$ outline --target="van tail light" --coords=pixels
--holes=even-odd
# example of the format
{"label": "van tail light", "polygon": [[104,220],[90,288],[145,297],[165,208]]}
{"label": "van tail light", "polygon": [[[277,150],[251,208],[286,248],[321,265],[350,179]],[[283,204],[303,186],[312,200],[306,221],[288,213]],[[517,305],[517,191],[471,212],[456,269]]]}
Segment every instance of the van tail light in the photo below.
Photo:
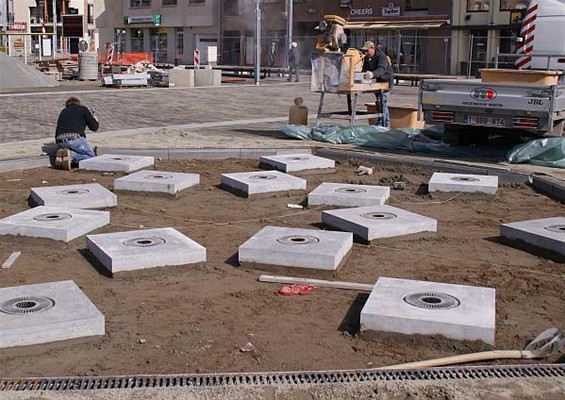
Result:
{"label": "van tail light", "polygon": [[432,111],[431,114],[432,121],[437,122],[453,122],[454,118],[454,114],[453,112],[439,111]]}
{"label": "van tail light", "polygon": [[525,117],[515,117],[513,120],[513,126],[519,128],[534,128],[538,127],[539,122],[539,118]]}

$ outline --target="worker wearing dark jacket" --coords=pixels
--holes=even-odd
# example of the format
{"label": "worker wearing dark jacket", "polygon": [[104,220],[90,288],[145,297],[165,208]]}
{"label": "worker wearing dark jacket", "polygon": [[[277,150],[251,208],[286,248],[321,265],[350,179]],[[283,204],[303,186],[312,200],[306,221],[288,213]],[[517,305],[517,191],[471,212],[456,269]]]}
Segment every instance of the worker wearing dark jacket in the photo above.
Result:
{"label": "worker wearing dark jacket", "polygon": [[[374,43],[371,41],[367,41],[361,49],[365,52],[365,56],[362,71],[366,72],[364,78],[369,79],[376,78],[376,82],[385,82],[389,84],[389,90],[392,89],[394,76],[391,63],[388,57],[380,47],[376,48]],[[377,125],[381,125],[386,127],[390,127],[390,114],[388,105],[389,95],[389,91],[382,91],[383,111],[383,119],[379,118],[377,121]]]}
{"label": "worker wearing dark jacket", "polygon": [[55,160],[55,167],[61,169],[70,170],[72,165],[78,166],[79,161],[94,157],[95,153],[87,140],[85,131],[87,126],[92,131],[97,131],[99,127],[98,121],[91,111],[80,104],[80,100],[74,97],[70,97],[66,102],[66,106],[59,115],[55,135],[56,143],[58,148]]}

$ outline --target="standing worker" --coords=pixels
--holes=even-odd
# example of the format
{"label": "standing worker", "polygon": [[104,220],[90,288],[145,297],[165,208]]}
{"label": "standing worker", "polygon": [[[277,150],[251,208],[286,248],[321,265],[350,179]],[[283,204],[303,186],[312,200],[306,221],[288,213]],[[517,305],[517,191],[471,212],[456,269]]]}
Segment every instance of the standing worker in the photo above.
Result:
{"label": "standing worker", "polygon": [[299,51],[297,48],[298,45],[297,42],[292,42],[288,54],[289,72],[289,76],[288,81],[291,82],[293,73],[296,77],[295,81],[299,83],[299,64],[300,60]]}
{"label": "standing worker", "polygon": [[99,123],[97,119],[89,109],[81,105],[79,99],[71,96],[66,102],[66,106],[59,115],[55,135],[56,144],[58,149],[56,153],[55,163],[55,167],[59,169],[69,170],[73,167],[78,166],[79,161],[94,157],[95,153],[86,138],[85,130],[87,126],[92,131],[97,131],[99,127]]}
{"label": "standing worker", "polygon": [[[377,49],[372,41],[366,41],[361,49],[365,54],[365,56],[362,71],[365,72],[364,79],[371,79],[376,78],[376,82],[385,82],[389,84],[389,90],[383,91],[382,94],[382,106],[383,116],[377,119],[377,124],[386,127],[390,127],[390,113],[388,105],[389,95],[393,85],[394,73],[389,57],[383,52],[380,42]],[[376,92],[377,100],[379,99],[378,95]]]}

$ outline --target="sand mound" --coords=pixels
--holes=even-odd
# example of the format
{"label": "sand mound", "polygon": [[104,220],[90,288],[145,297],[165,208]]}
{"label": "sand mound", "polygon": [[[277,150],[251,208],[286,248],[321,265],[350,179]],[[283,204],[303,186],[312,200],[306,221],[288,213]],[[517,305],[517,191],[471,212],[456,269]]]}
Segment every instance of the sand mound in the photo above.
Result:
{"label": "sand mound", "polygon": [[9,89],[43,87],[53,87],[60,86],[59,82],[37,70],[19,61],[13,59],[9,56],[0,52],[0,90]]}

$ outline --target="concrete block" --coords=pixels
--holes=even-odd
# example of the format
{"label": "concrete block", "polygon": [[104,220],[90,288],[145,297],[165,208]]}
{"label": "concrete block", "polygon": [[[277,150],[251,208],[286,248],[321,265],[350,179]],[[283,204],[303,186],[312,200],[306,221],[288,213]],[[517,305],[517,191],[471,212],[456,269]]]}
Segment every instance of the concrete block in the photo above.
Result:
{"label": "concrete block", "polygon": [[506,239],[524,242],[529,245],[548,250],[565,257],[565,217],[555,217],[509,223],[500,225],[500,236]]}
{"label": "concrete block", "polygon": [[267,226],[261,230],[239,247],[239,263],[253,263],[292,267],[335,271],[352,248],[353,242],[353,234],[345,232],[337,232],[307,229]]}
{"label": "concrete block", "polygon": [[110,223],[110,213],[106,211],[100,211],[55,207],[39,206],[5,218],[0,220],[0,235],[15,235],[31,237],[46,238],[59,241],[69,242],[74,239]]}
{"label": "concrete block", "polygon": [[381,205],[332,210],[322,211],[322,222],[328,226],[352,233],[357,237],[367,242],[375,239],[400,236],[428,231],[433,232],[437,232],[437,221],[433,219],[395,207],[385,205]]}
{"label": "concrete block", "polygon": [[152,167],[154,164],[154,157],[148,156],[122,155],[112,154],[106,154],[96,157],[80,161],[78,167],[82,170],[116,172],[130,173],[145,168]]}
{"label": "concrete block", "polygon": [[114,190],[142,191],[147,192],[155,192],[173,194],[177,193],[192,186],[199,184],[200,180],[199,174],[183,173],[156,171],[139,171],[130,175],[114,180]]}
{"label": "concrete block", "polygon": [[195,86],[195,77],[194,70],[190,69],[174,69],[169,71],[169,86],[180,87],[186,87],[190,88]]}
{"label": "concrete block", "polygon": [[307,181],[301,178],[296,177],[277,171],[259,171],[257,172],[250,172],[226,174],[221,174],[221,185],[227,190],[232,191],[245,197],[256,194],[277,192],[295,190],[306,190],[307,185]]}
{"label": "concrete block", "polygon": [[213,86],[221,86],[221,70],[205,69],[198,69],[194,71],[194,79],[195,87],[199,87],[206,86],[206,87]]}
{"label": "concrete block", "polygon": [[202,246],[173,228],[159,228],[153,229],[112,233],[108,234],[88,235],[86,239],[86,245],[88,249],[111,273],[166,266],[203,263],[206,261],[206,249]]}
{"label": "concrete block", "polygon": [[32,200],[38,205],[65,208],[98,209],[113,207],[117,207],[117,196],[113,193],[98,183],[92,184],[81,184],[61,186],[42,187],[32,188],[30,195]]}
{"label": "concrete block", "polygon": [[320,157],[308,154],[295,154],[293,155],[261,156],[260,160],[261,166],[266,169],[275,169],[286,173],[310,170],[324,170],[335,171],[335,161],[333,160]]}
{"label": "concrete block", "polygon": [[435,172],[432,176],[428,184],[428,192],[454,192],[477,193],[496,194],[498,186],[498,176],[486,175],[457,174],[443,173],[439,173]]}
{"label": "concrete block", "polygon": [[308,194],[308,206],[323,205],[328,205],[348,207],[354,207],[378,205],[383,205],[390,196],[390,188],[386,186],[360,185],[353,184],[331,183],[324,182]]}
{"label": "concrete block", "polygon": [[83,337],[105,335],[105,321],[103,315],[72,280],[37,284],[4,288],[0,289],[0,348],[38,344]]}
{"label": "concrete block", "polygon": [[449,284],[432,282],[380,277],[361,312],[360,322],[362,332],[384,332],[411,335],[442,335],[448,338],[467,341],[480,340],[491,345],[495,344],[495,289],[489,288]]}

